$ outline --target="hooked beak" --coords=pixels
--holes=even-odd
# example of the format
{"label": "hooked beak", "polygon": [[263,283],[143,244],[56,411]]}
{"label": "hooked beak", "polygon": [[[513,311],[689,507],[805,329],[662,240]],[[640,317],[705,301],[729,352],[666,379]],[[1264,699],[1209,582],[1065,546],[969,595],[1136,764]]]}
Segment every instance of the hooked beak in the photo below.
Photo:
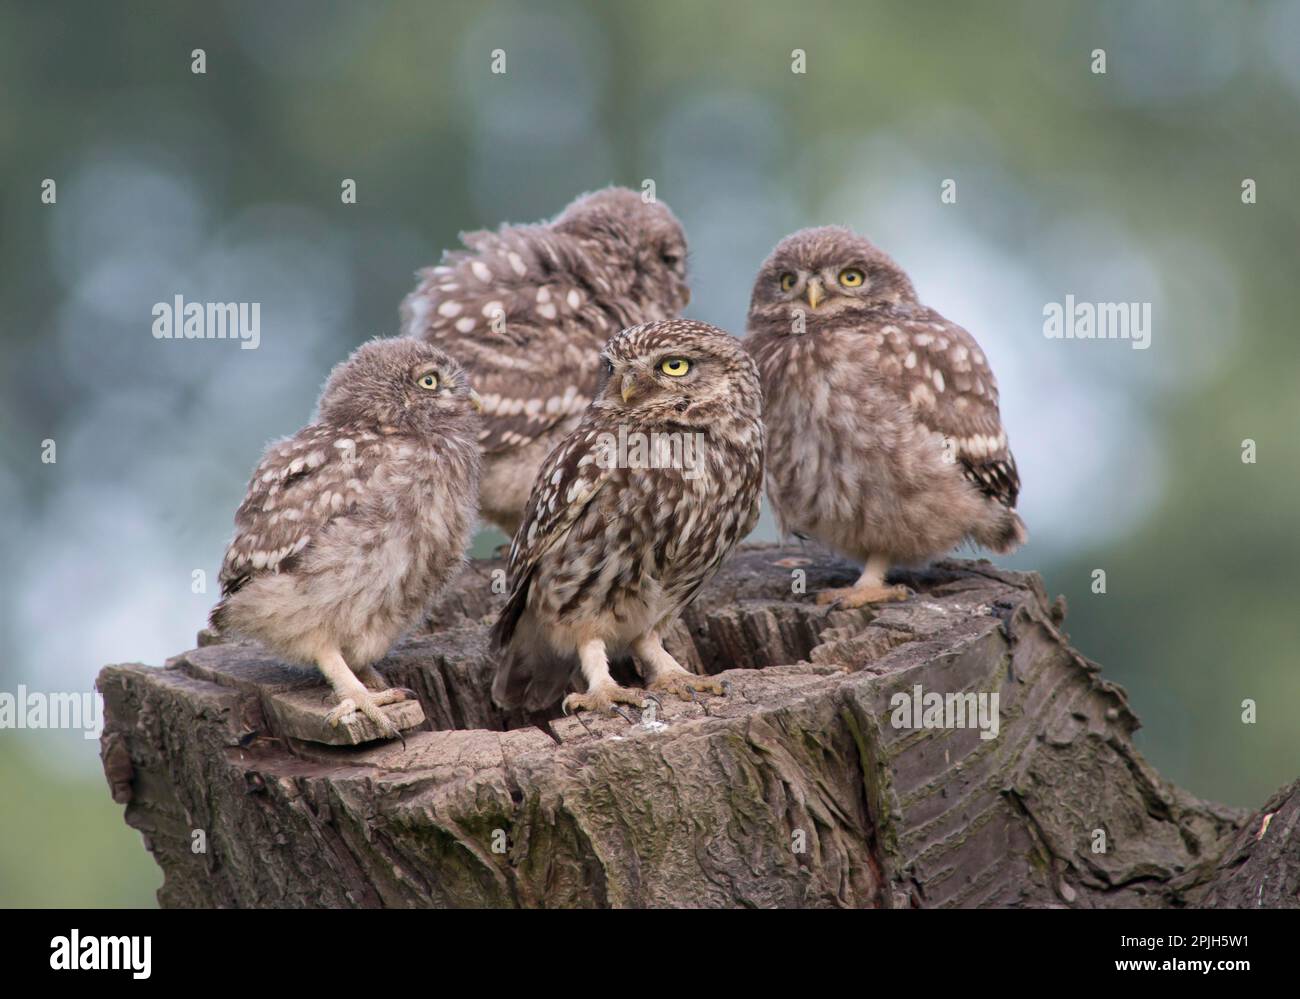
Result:
{"label": "hooked beak", "polygon": [[468,395],[470,401],[475,410],[480,413],[483,411],[482,399],[476,391],[470,388]]}
{"label": "hooked beak", "polygon": [[807,283],[806,294],[806,298],[811,308],[815,310],[818,306],[826,297],[820,278],[812,277]]}
{"label": "hooked beak", "polygon": [[623,375],[621,383],[621,396],[625,405],[637,396],[644,394],[645,390],[653,385],[651,380],[640,373],[635,371],[628,371]]}

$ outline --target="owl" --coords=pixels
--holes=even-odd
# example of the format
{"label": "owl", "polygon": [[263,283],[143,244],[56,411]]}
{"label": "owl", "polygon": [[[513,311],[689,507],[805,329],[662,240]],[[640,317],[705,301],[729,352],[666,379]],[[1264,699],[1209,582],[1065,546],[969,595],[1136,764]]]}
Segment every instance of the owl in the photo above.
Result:
{"label": "owl", "polygon": [[420,283],[401,305],[403,331],[446,349],[464,363],[483,401],[484,422],[480,438],[484,464],[481,504],[483,517],[512,535],[520,521],[537,472],[546,456],[577,425],[596,392],[601,370],[600,351],[608,337],[627,326],[676,317],[688,302],[685,234],[668,207],[625,188],[609,188],[579,197],[552,221],[462,234],[465,249],[445,254],[441,265],[419,272]]}
{"label": "owl", "polygon": [[339,702],[327,717],[331,725],[352,725],[363,714],[391,739],[399,734],[380,707],[410,694],[388,686],[373,665],[422,614],[461,563],[476,520],[475,499],[480,470],[477,400],[461,367],[440,349],[415,339],[372,339],[333,370],[319,399],[317,420],[293,435],[268,446],[235,517],[236,530],[220,570],[222,597],[210,615],[213,628],[258,640],[286,661],[319,667]]}
{"label": "owl", "polygon": [[782,529],[814,538],[865,566],[852,588],[822,592],[818,601],[852,607],[907,597],[906,587],[885,585],[886,570],[897,564],[921,564],[966,541],[1003,554],[1027,540],[1024,523],[1014,510],[1021,485],[999,414],[997,385],[986,358],[971,334],[920,303],[905,272],[869,241],[840,226],[800,230],[780,242],[762,266],[752,292],[745,344],[757,364],[764,392],[769,451],[767,490]]}
{"label": "owl", "polygon": [[652,690],[689,698],[697,691],[722,693],[718,680],[689,673],[663,648],[662,634],[757,521],[762,485],[764,445],[760,390],[755,366],[735,337],[705,323],[679,319],[633,326],[610,339],[601,356],[605,376],[581,422],[545,460],[512,543],[508,570],[510,595],[492,631],[500,658],[492,693],[499,706],[537,711],[553,706],[579,675],[584,689],[564,697],[563,710],[606,710],[618,703],[643,704],[641,692],[617,685],[609,673],[609,658],[631,653]]}

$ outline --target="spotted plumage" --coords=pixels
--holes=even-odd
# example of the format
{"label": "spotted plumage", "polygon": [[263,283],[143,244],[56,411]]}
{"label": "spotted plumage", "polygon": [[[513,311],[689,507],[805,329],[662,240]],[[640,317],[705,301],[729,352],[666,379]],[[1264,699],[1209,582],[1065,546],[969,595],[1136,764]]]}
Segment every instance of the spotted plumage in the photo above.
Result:
{"label": "spotted plumage", "polygon": [[360,711],[390,737],[398,734],[379,706],[401,698],[403,692],[390,690],[372,666],[422,614],[462,560],[473,529],[479,466],[476,402],[464,371],[440,349],[413,339],[369,341],[333,371],[320,398],[317,420],[292,436],[268,446],[235,517],[236,531],[219,572],[223,597],[210,614],[214,628],[256,639],[289,662],[318,665],[341,701],[329,720],[350,725]]}
{"label": "spotted plumage", "polygon": [[1023,522],[1014,510],[1021,484],[999,415],[997,385],[984,353],[969,333],[919,302],[906,273],[870,242],[839,226],[799,231],[781,242],[761,267],[752,295],[746,344],[758,366],[764,390],[769,443],[768,492],[781,526],[789,532],[813,537],[865,564],[863,576],[851,590],[832,592],[831,598],[856,604],[905,596],[901,587],[884,587],[884,573],[892,565],[923,563],[967,540],[1004,553],[1027,538]]}
{"label": "spotted plumage", "polygon": [[762,485],[764,433],[761,420],[761,397],[754,365],[734,337],[709,325],[682,319],[636,326],[613,336],[603,352],[607,378],[580,423],[544,462],[511,548],[509,570],[510,595],[493,633],[502,657],[492,693],[500,705],[541,711],[553,705],[580,673],[586,689],[565,699],[566,709],[601,709],[615,702],[641,703],[641,694],[615,684],[608,672],[608,657],[631,652],[652,688],[687,696],[691,690],[720,691],[716,682],[687,672],[663,649],[660,636],[756,522]]}
{"label": "spotted plumage", "polygon": [[443,347],[465,364],[483,401],[484,422],[480,439],[485,462],[482,495],[482,515],[510,534],[517,527],[539,466],[554,446],[578,423],[600,384],[600,348],[611,335],[630,325],[676,316],[689,300],[686,278],[686,240],[669,208],[628,189],[610,188],[579,197],[552,221],[462,234],[465,249],[446,253],[440,265],[420,272],[418,286],[402,303],[403,332]]}

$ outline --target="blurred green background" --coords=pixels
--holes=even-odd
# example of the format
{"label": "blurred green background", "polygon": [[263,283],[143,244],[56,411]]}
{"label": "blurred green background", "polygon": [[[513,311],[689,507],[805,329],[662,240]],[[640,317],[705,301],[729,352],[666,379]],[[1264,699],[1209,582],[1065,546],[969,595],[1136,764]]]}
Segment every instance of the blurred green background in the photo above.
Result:
{"label": "blurred green background", "polygon": [[[327,369],[363,338],[396,331],[398,301],[459,230],[550,216],[582,190],[652,179],[691,237],[692,315],[741,333],[755,268],[781,236],[804,225],[840,222],[869,235],[909,270],[923,298],[977,335],[998,373],[1032,541],[1010,564],[1043,571],[1049,591],[1068,595],[1072,640],[1127,689],[1145,725],[1138,742],[1163,775],[1206,797],[1251,806],[1300,773],[1300,616],[1292,574],[1300,545],[1300,364],[1296,323],[1300,140],[1300,3],[1134,2],[522,2],[518,3],[0,3],[0,241],[3,599],[0,603],[0,690],[86,691],[104,662],[154,662],[189,646],[214,596],[190,591],[195,568],[214,578],[248,474],[266,441],[303,425]],[[0,732],[0,905],[152,905],[160,875],[107,793],[94,742],[76,733]],[[152,303],[188,300],[261,302],[261,348],[151,338]],[[1153,346],[1045,339],[1043,306],[1065,298],[1153,303]],[[57,440],[58,463],[40,463],[43,439]],[[358,204],[340,203],[343,179],[356,180]],[[43,179],[57,181],[57,204],[40,203]],[[1257,181],[1258,204],[1241,203],[1243,179]],[[1258,702],[1258,723],[1241,723],[1244,698]],[[506,51],[507,73],[490,73],[492,50]],[[190,72],[194,48],[206,51],[206,75]],[[1243,439],[1257,442],[1258,463],[1241,462]],[[1091,73],[1094,48],[1106,50],[1107,73]],[[939,201],[946,179],[957,181],[957,203]],[[1108,573],[1104,596],[1089,588],[1096,568]],[[806,51],[806,74],[792,73],[792,50]]]}

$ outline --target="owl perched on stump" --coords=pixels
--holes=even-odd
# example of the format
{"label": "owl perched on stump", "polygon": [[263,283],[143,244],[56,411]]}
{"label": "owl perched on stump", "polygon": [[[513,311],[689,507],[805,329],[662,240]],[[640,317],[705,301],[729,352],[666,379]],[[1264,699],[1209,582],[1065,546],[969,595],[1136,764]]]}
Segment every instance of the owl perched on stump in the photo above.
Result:
{"label": "owl perched on stump", "polygon": [[492,633],[502,656],[492,691],[498,705],[538,711],[554,706],[574,679],[582,689],[564,698],[564,710],[606,710],[616,703],[643,704],[642,692],[617,685],[608,671],[609,657],[632,653],[652,689],[690,698],[695,690],[722,693],[719,681],[687,672],[662,646],[661,635],[757,521],[762,484],[764,435],[757,371],[737,339],[716,328],[696,321],[674,320],[634,326],[611,338],[603,353],[606,378],[580,423],[545,460],[508,559],[510,595]]}
{"label": "owl perched on stump", "polygon": [[479,473],[477,400],[461,367],[440,349],[415,339],[371,340],[333,370],[321,395],[316,422],[267,448],[235,517],[236,530],[220,571],[222,598],[210,614],[213,628],[256,639],[286,661],[319,667],[339,701],[327,719],[332,725],[351,724],[364,714],[389,738],[399,734],[380,706],[405,698],[410,692],[390,688],[373,666],[421,616],[462,561],[476,518],[475,502]]}
{"label": "owl perched on stump", "polygon": [[758,365],[764,392],[769,454],[767,488],[782,529],[811,537],[865,565],[854,586],[819,594],[819,602],[852,606],[907,597],[906,587],[885,585],[885,573],[892,565],[924,563],[967,540],[1004,554],[1027,540],[1025,526],[1014,510],[1021,484],[999,415],[997,385],[986,358],[971,334],[920,303],[906,273],[869,241],[840,226],[800,230],[779,243],[762,266],[753,289],[745,344]]}
{"label": "owl perched on stump", "polygon": [[465,249],[447,253],[440,265],[420,272],[418,286],[401,305],[403,332],[442,347],[464,363],[483,401],[484,423],[480,439],[484,460],[482,515],[511,535],[518,525],[539,467],[555,445],[576,426],[595,394],[600,377],[600,349],[613,333],[636,324],[675,317],[688,302],[685,234],[668,207],[625,188],[609,188],[579,197],[552,221],[463,234]]}

